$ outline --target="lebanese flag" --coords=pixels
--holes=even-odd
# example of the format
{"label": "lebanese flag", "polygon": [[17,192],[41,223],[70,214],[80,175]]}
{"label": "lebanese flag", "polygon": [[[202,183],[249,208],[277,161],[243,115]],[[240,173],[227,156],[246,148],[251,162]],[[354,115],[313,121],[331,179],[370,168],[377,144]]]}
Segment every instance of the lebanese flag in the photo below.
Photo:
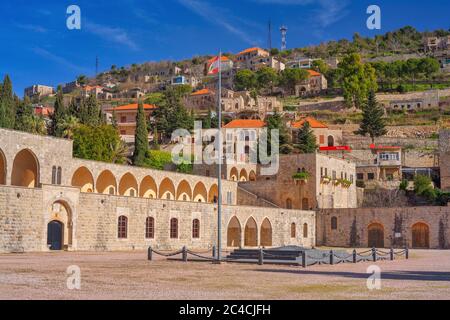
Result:
{"label": "lebanese flag", "polygon": [[[210,75],[214,75],[219,73],[219,56],[216,56],[208,61],[208,69],[207,74]],[[227,57],[223,56],[221,58],[221,68],[223,72],[227,68],[229,64],[229,60]]]}

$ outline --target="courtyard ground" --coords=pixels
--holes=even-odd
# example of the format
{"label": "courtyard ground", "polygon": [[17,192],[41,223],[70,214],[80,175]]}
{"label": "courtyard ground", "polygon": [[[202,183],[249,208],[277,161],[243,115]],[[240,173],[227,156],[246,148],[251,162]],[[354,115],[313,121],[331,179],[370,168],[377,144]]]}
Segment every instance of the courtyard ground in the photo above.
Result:
{"label": "courtyard ground", "polygon": [[[381,268],[382,289],[369,291],[366,285],[368,275],[365,270],[373,263],[341,264],[332,266],[318,265],[305,268],[295,266],[263,265],[224,263],[217,265],[206,262],[187,262],[169,261],[159,257],[150,262],[146,260],[146,252],[107,252],[103,253],[67,252],[8,254],[0,254],[0,299],[182,299],[302,299],[450,299],[450,251],[426,250],[410,250],[410,260],[383,261],[375,263]],[[73,264],[79,266],[81,271],[81,290],[68,290],[66,284],[67,278],[66,269]]]}

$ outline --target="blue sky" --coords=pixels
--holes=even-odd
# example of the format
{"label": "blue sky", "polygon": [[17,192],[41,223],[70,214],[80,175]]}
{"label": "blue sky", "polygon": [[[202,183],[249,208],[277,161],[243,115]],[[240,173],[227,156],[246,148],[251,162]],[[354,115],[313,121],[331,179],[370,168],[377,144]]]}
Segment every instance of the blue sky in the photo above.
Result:
{"label": "blue sky", "polygon": [[[149,61],[176,60],[203,54],[212,54],[221,49],[226,52],[237,52],[252,45],[267,47],[267,23],[271,19],[273,27],[273,46],[280,47],[279,25],[285,24],[288,28],[288,48],[299,47],[342,38],[351,38],[355,31],[367,36],[386,32],[409,24],[421,31],[450,27],[448,15],[450,11],[450,1],[446,0],[371,0],[241,0],[219,1],[195,0],[71,0],[42,0],[38,1],[20,0],[0,1],[0,77],[7,73],[12,77],[15,92],[22,97],[24,87],[35,83],[54,85],[73,80],[77,75],[84,74],[91,76],[95,73],[95,56],[99,57],[100,71],[109,69],[113,64],[120,66]],[[373,31],[366,29],[366,8],[372,4],[380,5],[382,12],[382,30]],[[82,23],[81,30],[68,30],[66,26],[66,8],[74,3],[81,8]]]}

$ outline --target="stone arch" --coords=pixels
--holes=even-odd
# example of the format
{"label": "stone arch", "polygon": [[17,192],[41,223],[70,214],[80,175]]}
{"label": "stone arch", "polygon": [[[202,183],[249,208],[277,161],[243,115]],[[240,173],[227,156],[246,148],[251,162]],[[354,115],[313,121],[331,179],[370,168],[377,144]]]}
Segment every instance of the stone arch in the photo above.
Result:
{"label": "stone arch", "polygon": [[124,174],[120,180],[119,183],[119,195],[126,196],[136,197],[138,194],[138,184],[136,179],[132,174],[128,172],[128,173]]}
{"label": "stone arch", "polygon": [[176,199],[179,201],[191,201],[192,199],[192,192],[191,188],[189,184],[186,180],[182,180],[178,185],[176,195]]}
{"label": "stone arch", "polygon": [[228,224],[227,231],[227,246],[230,247],[240,247],[241,245],[241,225],[237,217],[233,216],[230,220]]}
{"label": "stone arch", "polygon": [[100,174],[97,179],[95,184],[97,192],[102,194],[106,194],[115,195],[117,191],[117,184],[116,179],[112,172],[108,170],[103,170]]}
{"label": "stone arch", "polygon": [[175,196],[176,192],[175,191],[175,187],[171,179],[167,178],[164,178],[160,184],[159,189],[159,197],[160,199],[171,200],[175,200]]}
{"label": "stone arch", "polygon": [[335,145],[335,140],[333,136],[331,135],[329,135],[327,139],[328,148],[329,147],[334,147]]}
{"label": "stone arch", "polygon": [[260,245],[265,247],[269,247],[272,246],[272,226],[269,219],[267,218],[265,218],[262,223],[260,229]]}
{"label": "stone arch", "polygon": [[377,248],[383,248],[384,246],[384,226],[380,223],[375,222],[368,225],[368,246],[372,248],[374,247]]}
{"label": "stone arch", "polygon": [[193,201],[196,202],[206,202],[207,196],[207,190],[205,186],[202,182],[198,182],[195,186],[193,193]]}
{"label": "stone arch", "polygon": [[39,163],[35,155],[30,149],[24,149],[17,153],[14,159],[13,164],[11,178],[11,184],[15,186],[20,186],[30,188],[34,188],[39,186]]}
{"label": "stone arch", "polygon": [[6,180],[7,168],[6,158],[2,150],[0,148],[0,185],[4,185],[6,184]]}
{"label": "stone arch", "polygon": [[156,199],[157,197],[157,186],[155,180],[150,176],[146,176],[141,182],[139,187],[140,197],[147,198]]}
{"label": "stone arch", "polygon": [[72,177],[71,184],[71,185],[75,187],[79,187],[81,192],[90,193],[94,191],[94,179],[92,174],[89,169],[84,166],[77,168]]}
{"label": "stone arch", "polygon": [[248,181],[248,177],[247,172],[244,168],[240,171],[239,177],[239,181]]}
{"label": "stone arch", "polygon": [[256,247],[258,245],[257,236],[258,235],[257,224],[254,218],[250,217],[247,221],[245,226],[244,237],[244,246],[252,247]]}
{"label": "stone arch", "polygon": [[256,181],[256,175],[255,171],[251,170],[249,174],[249,181]]}
{"label": "stone arch", "polygon": [[238,171],[236,167],[233,167],[230,171],[230,175],[229,180],[236,181],[238,181],[238,177],[239,177]]}
{"label": "stone arch", "polygon": [[412,247],[415,248],[429,248],[430,246],[429,237],[430,239],[430,233],[428,224],[427,224],[423,222],[416,222],[412,227]]}
{"label": "stone arch", "polygon": [[209,190],[208,197],[208,202],[211,203],[217,203],[218,201],[218,188],[217,184],[213,184],[210,188]]}
{"label": "stone arch", "polygon": [[[66,201],[62,200],[57,200],[51,203],[50,210],[50,218],[47,225],[47,246],[52,250],[57,250],[68,249],[73,243],[73,214],[72,210],[70,206]],[[61,229],[59,234],[54,234],[55,230],[51,227],[55,225],[55,222],[59,223]]]}

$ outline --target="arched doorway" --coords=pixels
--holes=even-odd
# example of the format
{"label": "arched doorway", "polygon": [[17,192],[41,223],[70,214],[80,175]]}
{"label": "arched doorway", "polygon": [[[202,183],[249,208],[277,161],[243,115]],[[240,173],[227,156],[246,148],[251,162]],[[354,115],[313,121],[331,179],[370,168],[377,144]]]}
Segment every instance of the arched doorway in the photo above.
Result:
{"label": "arched doorway", "polygon": [[384,246],[384,226],[378,223],[373,223],[368,226],[368,247],[383,248]]}
{"label": "arched doorway", "polygon": [[50,250],[62,250],[63,246],[64,239],[63,238],[63,224],[59,221],[53,220],[48,223],[47,228],[47,246],[48,244]]}
{"label": "arched doorway", "polygon": [[218,201],[218,188],[217,184],[213,184],[210,188],[208,196],[208,202],[213,203],[217,203]]}
{"label": "arched doorway", "polygon": [[258,235],[256,222],[253,217],[250,217],[247,222],[245,226],[244,237],[244,246],[252,247],[256,247],[257,245],[257,235]]}
{"label": "arched doorway", "polygon": [[245,169],[243,169],[240,171],[239,180],[240,181],[246,182],[248,179],[247,173]]}
{"label": "arched doorway", "polygon": [[412,226],[412,247],[415,248],[429,248],[429,227],[426,223],[418,222]]}
{"label": "arched doorway", "polygon": [[6,159],[2,150],[0,148],[0,185],[5,185],[6,183]]}
{"label": "arched doorway", "polygon": [[252,169],[249,174],[249,181],[256,181],[256,175],[254,171]]}
{"label": "arched doorway", "polygon": [[265,218],[262,224],[261,223],[260,236],[260,245],[265,247],[269,247],[272,246],[272,227],[270,222],[268,218]]}
{"label": "arched doorway", "polygon": [[192,196],[192,192],[191,188],[189,184],[186,180],[182,180],[178,185],[177,189],[177,193],[176,198],[178,201],[191,201]]}
{"label": "arched doorway", "polygon": [[236,168],[234,167],[233,167],[230,172],[230,175],[229,180],[236,181],[238,181],[238,172]]}
{"label": "arched doorway", "polygon": [[165,178],[160,184],[159,189],[159,197],[160,199],[169,200],[175,200],[175,187],[173,183],[169,178]]}
{"label": "arched doorway", "polygon": [[116,180],[114,176],[111,171],[107,170],[104,170],[98,177],[96,183],[96,188],[98,193],[105,194],[114,195],[116,194],[117,186]]}
{"label": "arched doorway", "polygon": [[329,137],[328,135],[328,147],[333,147],[335,142],[334,139],[334,137],[330,135]]}
{"label": "arched doorway", "polygon": [[15,186],[20,186],[30,188],[39,187],[39,165],[34,153],[27,149],[24,149],[18,153],[15,157],[13,164],[11,179],[11,184]]}
{"label": "arched doorway", "polygon": [[198,182],[195,186],[193,192],[193,201],[196,202],[206,202],[207,196],[207,190],[205,186],[202,182]]}
{"label": "arched doorway", "polygon": [[227,246],[230,247],[240,247],[241,245],[241,226],[239,221],[236,216],[233,216],[229,222],[228,224],[227,233]]}
{"label": "arched doorway", "polygon": [[79,187],[81,192],[88,193],[93,192],[94,190],[94,179],[90,171],[85,167],[79,167],[74,173],[72,177],[71,185],[75,187]]}
{"label": "arched doorway", "polygon": [[127,173],[120,179],[119,184],[119,195],[125,196],[134,197],[138,196],[138,185],[137,181],[134,176],[130,173]]}
{"label": "arched doorway", "polygon": [[139,188],[140,193],[140,197],[147,198],[156,199],[157,197],[157,186],[155,180],[150,176],[146,176],[142,181]]}
{"label": "arched doorway", "polygon": [[286,207],[287,209],[291,209],[293,208],[292,204],[292,200],[289,198],[287,199],[286,200]]}

